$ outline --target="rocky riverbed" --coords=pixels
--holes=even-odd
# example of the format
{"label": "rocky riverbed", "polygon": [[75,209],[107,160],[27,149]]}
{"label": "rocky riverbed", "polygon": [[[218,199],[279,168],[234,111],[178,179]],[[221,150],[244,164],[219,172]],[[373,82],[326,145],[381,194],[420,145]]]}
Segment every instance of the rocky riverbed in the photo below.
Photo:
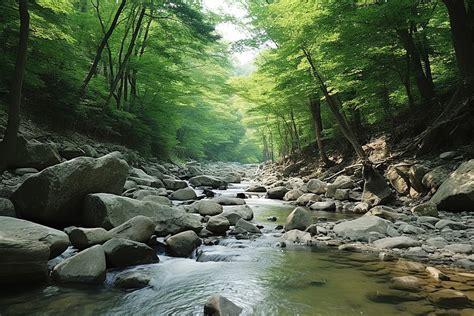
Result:
{"label": "rocky riverbed", "polygon": [[[71,148],[59,152],[53,145],[26,142],[25,151],[28,155],[18,168],[3,173],[0,191],[0,281],[2,288],[19,289],[1,298],[0,310],[1,315],[30,314],[37,308],[43,314],[62,314],[74,306],[78,314],[153,313],[175,313],[284,314],[300,313],[305,314],[344,314],[335,292],[345,293],[347,301],[341,306],[366,315],[415,314],[439,314],[470,315],[473,311],[474,276],[472,199],[474,160],[456,164],[455,169],[441,178],[436,170],[413,165],[406,169],[407,175],[396,178],[388,170],[387,181],[376,175],[363,182],[363,170],[346,170],[329,179],[290,177],[258,166],[221,163],[203,164],[192,162],[180,165],[142,159],[130,154],[101,152],[101,148]],[[399,194],[404,182],[409,189],[404,193],[421,195],[417,201]],[[317,305],[313,297],[324,297],[326,301]],[[34,303],[20,307],[26,298]],[[106,300],[110,303],[96,304],[95,300]],[[360,294],[355,294],[348,288],[355,288]],[[164,298],[151,305],[160,295]],[[47,166],[36,161],[49,161]]]}

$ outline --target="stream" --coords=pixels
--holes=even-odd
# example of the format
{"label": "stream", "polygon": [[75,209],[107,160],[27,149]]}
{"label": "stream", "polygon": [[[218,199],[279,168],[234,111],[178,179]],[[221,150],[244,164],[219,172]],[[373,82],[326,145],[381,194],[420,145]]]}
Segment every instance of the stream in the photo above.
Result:
{"label": "stream", "polygon": [[[0,315],[193,315],[202,315],[204,302],[212,294],[221,294],[243,308],[245,315],[413,315],[413,313],[399,310],[401,306],[394,303],[375,303],[366,296],[369,292],[387,291],[390,277],[401,275],[393,267],[395,263],[385,263],[372,256],[335,250],[300,247],[281,248],[276,246],[279,240],[280,233],[274,230],[275,226],[283,223],[294,207],[281,201],[253,197],[246,200],[255,212],[255,221],[265,226],[263,236],[248,240],[238,240],[233,237],[224,237],[217,246],[200,246],[196,259],[175,258],[160,254],[160,263],[133,267],[127,270],[141,270],[152,276],[151,286],[133,291],[118,290],[110,286],[117,272],[109,271],[105,287],[60,287],[52,285],[27,289],[11,289],[6,293],[1,293],[0,306]],[[350,216],[349,214],[318,212],[315,216],[334,220]],[[228,190],[218,192],[227,195],[232,195],[243,190],[244,185],[235,185]],[[430,305],[423,300],[414,303],[421,307]],[[275,216],[279,219],[275,222],[266,221],[268,216]]]}

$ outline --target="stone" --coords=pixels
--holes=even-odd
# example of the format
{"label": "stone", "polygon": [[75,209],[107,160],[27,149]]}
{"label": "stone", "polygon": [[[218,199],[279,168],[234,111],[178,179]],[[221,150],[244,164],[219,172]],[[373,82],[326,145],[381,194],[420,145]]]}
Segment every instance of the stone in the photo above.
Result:
{"label": "stone", "polygon": [[35,141],[27,141],[23,136],[18,136],[17,141],[16,156],[13,162],[12,167],[24,168],[25,167],[34,168],[40,170],[61,163],[61,158],[59,154],[55,145],[47,143],[42,143]]}
{"label": "stone", "polygon": [[364,202],[360,202],[356,204],[353,210],[354,213],[359,214],[364,214],[368,212],[369,210],[369,204]]}
{"label": "stone", "polygon": [[186,231],[177,234],[170,237],[166,240],[167,246],[168,251],[174,256],[181,257],[189,257],[193,252],[197,248],[202,244],[202,241],[194,231]]}
{"label": "stone", "polygon": [[42,242],[49,247],[49,251],[50,259],[57,257],[65,251],[70,244],[67,234],[61,231],[35,223],[24,220],[11,217],[6,217],[0,216],[0,240],[5,239],[19,242],[20,244],[23,242],[33,243],[38,242]]}
{"label": "stone", "polygon": [[282,200],[286,194],[289,190],[285,187],[283,186],[278,186],[280,187],[275,187],[268,190],[266,196],[266,198],[271,199],[275,199]]}
{"label": "stone", "polygon": [[401,230],[402,233],[407,234],[413,234],[417,235],[426,233],[427,232],[423,229],[419,227],[417,227],[413,225],[408,224],[406,225],[402,225],[403,228]]}
{"label": "stone", "polygon": [[431,202],[426,202],[413,207],[411,210],[412,213],[419,216],[430,216],[437,217],[438,215],[437,205]]}
{"label": "stone", "polygon": [[313,193],[320,194],[324,194],[326,191],[327,187],[327,183],[324,182],[318,179],[310,179],[307,184],[306,183],[308,192]]}
{"label": "stone", "polygon": [[446,160],[454,158],[456,156],[456,152],[454,151],[447,151],[449,152],[444,152],[439,155],[440,160],[441,159],[445,159]]}
{"label": "stone", "polygon": [[247,204],[246,203],[244,199],[231,197],[220,196],[210,200],[221,205],[228,206],[243,205]]}
{"label": "stone", "polygon": [[175,191],[170,195],[170,199],[173,200],[185,201],[188,200],[193,200],[197,198],[197,196],[195,192],[192,188],[188,187],[186,188],[180,189],[176,191]]}
{"label": "stone", "polygon": [[421,272],[425,271],[426,266],[421,263],[412,261],[402,260],[404,259],[399,259],[396,265],[397,268],[403,271],[416,272]]}
{"label": "stone", "polygon": [[38,240],[12,239],[2,234],[0,237],[0,286],[12,285],[16,286],[25,284],[27,285],[44,282],[48,279],[48,268],[47,264],[50,256],[50,248],[48,244]]}
{"label": "stone", "polygon": [[317,194],[311,193],[304,193],[306,194],[302,194],[296,201],[296,204],[300,206],[305,206],[311,203],[317,202],[321,201],[321,197]]}
{"label": "stone", "polygon": [[364,164],[363,170],[364,184],[361,200],[369,205],[373,206],[381,204],[385,202],[390,198],[392,193],[383,176],[374,168],[368,164]]}
{"label": "stone", "polygon": [[441,185],[433,196],[430,201],[436,204],[439,210],[456,212],[467,211],[474,211],[474,158],[461,164]]}
{"label": "stone", "polygon": [[21,176],[29,174],[38,173],[39,171],[37,169],[33,168],[18,168],[13,172],[17,175],[19,175]]}
{"label": "stone", "polygon": [[384,219],[389,220],[393,222],[399,221],[403,221],[407,222],[411,219],[406,215],[402,213],[396,212],[398,211],[387,206],[379,205],[370,209],[364,216],[377,216]]}
{"label": "stone", "polygon": [[139,215],[134,217],[120,225],[114,228],[109,231],[110,235],[115,238],[121,238],[131,240],[137,242],[147,242],[154,233],[155,231],[155,222],[151,218],[144,216]]}
{"label": "stone", "polygon": [[430,171],[427,172],[423,177],[422,182],[423,186],[430,190],[433,193],[437,190],[442,183],[449,177],[449,171],[444,168],[445,167],[439,166]]}
{"label": "stone", "polygon": [[192,177],[189,181],[192,186],[197,187],[212,187],[213,189],[226,188],[227,184],[224,180],[215,177],[204,175],[200,175],[198,176]]}
{"label": "stone", "polygon": [[431,293],[430,293],[428,297],[430,301],[437,305],[444,307],[458,308],[469,305],[469,300],[467,296],[463,292],[451,289],[444,289]]}
{"label": "stone", "polygon": [[393,224],[389,221],[388,221],[376,216],[364,216],[357,219],[344,222],[335,225],[333,229],[336,234],[340,236],[348,238],[352,240],[358,240],[367,241],[369,237],[371,232],[376,232],[387,236],[387,231],[391,228],[393,228]]}
{"label": "stone", "polygon": [[448,276],[436,268],[434,267],[426,267],[426,271],[434,280],[439,281],[446,281],[450,279],[449,276]]}
{"label": "stone", "polygon": [[81,228],[75,227],[68,232],[69,238],[73,246],[80,250],[82,250],[98,244],[102,244],[112,238],[112,235],[106,230],[102,228]]}
{"label": "stone", "polygon": [[336,209],[336,205],[334,201],[324,201],[322,202],[316,202],[312,204],[311,204],[310,208],[311,210],[320,211],[335,211]]}
{"label": "stone", "polygon": [[409,172],[410,165],[402,163],[395,165],[391,166],[387,169],[386,176],[392,186],[398,193],[403,194],[408,194],[410,190],[410,183],[408,175],[408,170]]}
{"label": "stone", "polygon": [[175,191],[181,189],[187,188],[188,186],[188,184],[184,181],[180,180],[168,179],[163,179],[162,181],[166,189]]}
{"label": "stone", "polygon": [[446,245],[443,250],[454,253],[471,254],[473,249],[472,245],[468,244],[463,244],[459,243],[455,244]]}
{"label": "stone", "polygon": [[[231,225],[235,225],[235,224],[239,218],[243,218],[245,220],[249,221],[253,219],[254,215],[253,211],[251,207],[247,205],[243,205],[241,206],[236,206],[226,207],[223,212],[222,215],[228,218],[231,223]],[[231,221],[231,220],[230,217],[237,218],[236,222]],[[232,214],[236,214],[240,217],[238,218],[234,215],[230,215]]]}
{"label": "stone", "polygon": [[151,282],[151,277],[143,273],[138,272],[134,271],[129,271],[118,274],[115,278],[114,286],[118,288],[129,289],[136,289],[143,288],[149,286],[150,280]]}
{"label": "stone", "polygon": [[420,193],[425,192],[427,188],[423,185],[422,180],[425,175],[429,170],[428,168],[420,164],[415,164],[410,167],[408,174],[411,188],[415,190]]}
{"label": "stone", "polygon": [[145,244],[122,238],[112,238],[103,245],[108,267],[112,267],[121,268],[136,265],[156,263],[160,261],[159,260],[154,250]]}
{"label": "stone", "polygon": [[203,216],[213,216],[221,214],[223,211],[223,206],[213,201],[207,200],[200,200],[190,205],[190,210],[195,213],[198,213]]}
{"label": "stone", "polygon": [[299,197],[303,195],[303,193],[301,190],[297,189],[294,189],[289,191],[284,195],[283,200],[286,201],[294,201],[298,199]]}
{"label": "stone", "polygon": [[334,199],[337,200],[343,201],[344,200],[348,200],[349,198],[350,190],[348,189],[336,189],[335,193],[334,194]]}
{"label": "stone", "polygon": [[155,229],[155,234],[159,237],[164,237],[170,234],[176,234],[184,231],[191,230],[198,233],[204,228],[201,221],[201,216],[197,214],[191,214],[187,213],[182,209],[169,208],[160,212],[159,216],[155,217],[154,220],[156,224]]}
{"label": "stone", "polygon": [[463,230],[467,228],[467,226],[461,223],[455,222],[451,220],[446,219],[442,219],[437,222],[436,221],[435,228],[436,228],[440,230],[446,227],[449,227],[450,229],[459,230]]}
{"label": "stone", "polygon": [[220,295],[214,295],[209,297],[204,306],[204,316],[236,316],[242,314],[242,308],[238,306],[226,298]]}
{"label": "stone", "polygon": [[261,234],[261,232],[259,228],[258,228],[253,224],[241,218],[242,219],[239,219],[235,225],[235,228],[240,228],[244,230],[249,233],[256,234]]}
{"label": "stone", "polygon": [[305,244],[311,243],[312,239],[311,235],[309,232],[305,232],[297,229],[293,229],[295,230],[286,231],[280,239],[295,243],[301,244]]}
{"label": "stone", "polygon": [[367,298],[372,301],[378,303],[395,304],[405,302],[423,300],[424,296],[417,293],[413,293],[404,291],[396,290],[381,290],[367,293]]}
{"label": "stone", "polygon": [[124,185],[123,191],[126,191],[132,189],[137,188],[138,184],[134,181],[130,180],[126,180],[125,184]]}
{"label": "stone", "polygon": [[353,181],[352,177],[344,175],[341,175],[337,177],[332,184],[337,189],[351,189],[355,187],[354,181]]}
{"label": "stone", "polygon": [[393,277],[391,280],[390,288],[407,291],[414,292],[418,292],[422,290],[422,286],[426,285],[426,282],[415,276],[402,276],[398,277]]}
{"label": "stone", "polygon": [[422,245],[419,241],[406,236],[399,236],[397,237],[389,237],[377,240],[373,242],[373,244],[376,248],[383,249],[391,249],[396,248],[400,249],[414,247]]}
{"label": "stone", "polygon": [[229,183],[241,183],[242,179],[240,175],[241,174],[235,173],[227,173],[222,179],[224,182]]}
{"label": "stone", "polygon": [[144,197],[140,200],[147,202],[151,202],[162,205],[169,206],[173,206],[173,204],[171,201],[171,200],[164,196],[153,195],[149,195]]}
{"label": "stone", "polygon": [[311,215],[308,211],[303,208],[299,207],[297,207],[291,212],[287,218],[285,226],[285,231],[288,231],[296,229],[303,231],[312,224],[313,224],[313,220]]}
{"label": "stone", "polygon": [[69,160],[82,156],[85,156],[85,151],[75,145],[71,143],[65,143],[60,146],[59,150],[59,154],[66,159]]}
{"label": "stone", "polygon": [[439,237],[432,237],[427,239],[426,242],[427,245],[430,246],[437,248],[444,248],[448,243],[443,237],[437,236]]}
{"label": "stone", "polygon": [[16,215],[15,208],[13,204],[9,199],[1,198],[0,199],[0,216],[16,217]]}
{"label": "stone", "polygon": [[226,233],[227,229],[228,231],[230,227],[230,223],[229,221],[225,216],[221,215],[216,215],[218,216],[211,216],[205,228],[215,234],[221,235]]}
{"label": "stone", "polygon": [[82,251],[73,256],[66,259],[55,266],[51,272],[51,276],[54,281],[58,283],[76,283],[97,284],[104,283],[106,276],[106,262],[103,245],[96,245],[92,247]]}
{"label": "stone", "polygon": [[116,194],[121,194],[128,171],[128,166],[126,162],[118,158],[118,153],[113,153],[99,158],[79,157],[48,168],[39,173],[34,174],[24,181],[11,197],[16,209],[17,215],[26,219],[53,226],[65,226],[69,224],[77,224],[80,219],[84,197],[89,193],[102,192]]}
{"label": "stone", "polygon": [[245,192],[252,192],[259,193],[263,193],[267,192],[266,188],[264,186],[258,185],[251,185],[251,186],[247,188]]}

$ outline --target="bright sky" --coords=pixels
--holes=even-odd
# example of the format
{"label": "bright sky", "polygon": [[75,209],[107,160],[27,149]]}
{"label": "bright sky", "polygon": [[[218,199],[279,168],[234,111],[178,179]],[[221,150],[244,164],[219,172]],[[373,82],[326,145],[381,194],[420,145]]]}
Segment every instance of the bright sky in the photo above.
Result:
{"label": "bright sky", "polygon": [[[217,13],[222,13],[229,14],[240,19],[244,19],[247,15],[247,11],[242,7],[232,1],[226,0],[204,0],[204,6],[210,11]],[[246,38],[245,31],[236,25],[228,22],[224,23],[217,24],[216,30],[222,37],[224,41],[232,43]],[[253,62],[258,51],[252,50],[248,50],[246,51],[233,53],[234,61],[238,64],[245,65]]]}

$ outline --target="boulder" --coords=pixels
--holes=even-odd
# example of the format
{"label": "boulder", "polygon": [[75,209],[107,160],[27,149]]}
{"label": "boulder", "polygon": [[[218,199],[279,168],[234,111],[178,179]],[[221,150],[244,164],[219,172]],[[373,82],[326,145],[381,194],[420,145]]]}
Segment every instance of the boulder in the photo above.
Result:
{"label": "boulder", "polygon": [[350,190],[348,189],[336,189],[335,193],[334,194],[334,199],[336,200],[345,201],[343,200],[348,200],[350,196]]}
{"label": "boulder", "polygon": [[53,280],[58,283],[77,283],[98,284],[104,282],[106,277],[106,263],[104,249],[102,245],[97,245],[82,251],[75,255],[66,259],[55,266],[52,271],[51,275]]}
{"label": "boulder", "polygon": [[86,156],[85,151],[75,145],[71,143],[65,143],[60,146],[59,150],[59,154],[66,159],[69,160],[82,156]]}
{"label": "boulder", "polygon": [[127,289],[137,289],[147,287],[151,281],[151,277],[143,273],[135,271],[127,271],[119,274],[115,277],[114,286],[118,288]]}
{"label": "boulder", "polygon": [[202,200],[200,201],[194,202],[194,203],[190,205],[190,210],[195,213],[198,213],[203,216],[213,216],[221,214],[223,211],[223,206],[213,201],[206,200]]}
{"label": "boulder", "polygon": [[202,241],[194,231],[186,231],[179,233],[170,237],[166,240],[167,246],[168,251],[174,256],[181,257],[187,257],[191,255],[195,249],[201,245]]}
{"label": "boulder", "polygon": [[384,219],[389,220],[393,222],[400,220],[401,221],[408,221],[410,220],[409,216],[402,213],[396,212],[398,211],[387,206],[379,205],[372,208],[366,213],[365,212],[365,216],[377,216]]}
{"label": "boulder", "polygon": [[114,238],[104,243],[103,248],[106,256],[107,266],[110,267],[122,268],[134,265],[149,264],[159,262],[159,260],[154,250],[145,244],[121,238]]}
{"label": "boulder", "polygon": [[37,169],[33,168],[16,168],[14,172],[15,174],[20,176],[27,175],[34,173],[38,173],[39,171]]}
{"label": "boulder", "polygon": [[171,201],[171,200],[164,196],[154,195],[149,195],[144,197],[140,200],[147,202],[151,202],[162,205],[169,206],[171,207],[173,205]]}
{"label": "boulder", "polygon": [[242,308],[238,306],[226,298],[220,295],[214,295],[209,297],[205,304],[204,309],[204,316],[239,316],[242,312]]}
{"label": "boulder", "polygon": [[242,180],[240,174],[236,173],[229,173],[224,176],[222,180],[227,183],[241,183]]}
{"label": "boulder", "polygon": [[205,228],[215,234],[225,234],[226,232],[230,227],[230,223],[226,217],[222,215],[217,215],[219,216],[214,216],[210,218]]}
{"label": "boulder", "polygon": [[300,206],[305,206],[311,203],[317,202],[321,201],[321,197],[317,194],[311,193],[306,193],[302,195],[296,200],[296,204]]}
{"label": "boulder", "polygon": [[416,191],[420,193],[425,192],[427,188],[423,185],[422,180],[425,175],[429,170],[428,168],[420,164],[413,164],[415,165],[411,166],[408,172],[408,175],[411,187]]}
{"label": "boulder", "polygon": [[[239,218],[243,218],[245,220],[249,221],[253,219],[254,215],[253,211],[251,207],[247,205],[243,205],[241,206],[234,206],[226,207],[223,212],[222,215],[228,218],[231,223],[231,225],[235,225],[237,221]],[[236,218],[235,214],[239,217],[235,220],[235,222],[231,221],[230,217]]]}
{"label": "boulder", "polygon": [[48,244],[37,240],[11,239],[6,236],[0,236],[0,286],[13,285],[30,285],[34,283],[45,282],[48,278],[48,268],[47,264],[50,256],[50,248]]}
{"label": "boulder", "polygon": [[139,216],[134,217],[122,224],[110,230],[109,234],[111,237],[127,239],[138,242],[147,242],[154,233],[155,229],[155,225],[154,221],[150,218],[143,216],[139,215]]}
{"label": "boulder", "polygon": [[182,209],[169,208],[166,210],[162,210],[159,216],[154,219],[156,224],[155,229],[155,234],[160,237],[164,237],[170,234],[176,234],[184,231],[191,230],[197,233],[199,233],[203,228],[201,221],[201,216],[197,214],[191,214],[187,213]]}
{"label": "boulder", "polygon": [[396,165],[391,166],[387,169],[386,176],[392,186],[398,193],[403,194],[408,194],[410,190],[410,183],[408,173],[410,166],[409,164],[400,163]]}
{"label": "boulder", "polygon": [[170,195],[170,199],[173,200],[185,201],[188,200],[193,200],[197,198],[197,196],[195,192],[192,188],[188,187],[181,189],[175,191]]}
{"label": "boulder", "polygon": [[245,200],[240,198],[229,197],[223,196],[219,196],[219,197],[212,199],[212,201],[221,205],[231,206],[232,205],[242,205],[246,204]]}
{"label": "boulder", "polygon": [[16,215],[15,208],[13,204],[9,199],[1,198],[0,199],[0,216],[16,217]]}
{"label": "boulder", "polygon": [[102,244],[112,238],[112,235],[106,230],[102,228],[81,228],[75,227],[68,231],[69,238],[73,246],[80,250],[82,250],[98,244]]}
{"label": "boulder", "polygon": [[263,193],[267,192],[266,188],[264,186],[258,185],[252,185],[248,188],[247,188],[246,192],[250,192]]}
{"label": "boulder", "polygon": [[445,167],[439,166],[430,171],[429,171],[423,176],[422,181],[423,186],[430,190],[433,193],[437,190],[442,183],[449,177],[449,171],[444,168]]}
{"label": "boulder", "polygon": [[471,254],[473,249],[472,245],[468,244],[457,243],[455,244],[446,245],[443,250],[453,253]]}
{"label": "boulder", "polygon": [[437,205],[431,202],[426,202],[413,207],[411,210],[412,213],[418,216],[432,216],[437,217],[438,215]]}
{"label": "boulder", "polygon": [[388,221],[376,216],[362,216],[362,217],[352,220],[340,223],[335,225],[333,229],[336,234],[340,236],[348,238],[352,240],[356,240],[367,241],[370,235],[370,233],[374,232],[379,233],[383,235],[387,235],[389,230],[394,228],[393,224],[389,221]]}
{"label": "boulder", "polygon": [[20,242],[31,242],[29,243],[41,242],[45,243],[49,248],[50,259],[57,257],[65,251],[70,244],[68,236],[64,232],[38,224],[24,220],[10,217],[6,217],[0,216],[0,239],[7,239]]}
{"label": "boulder", "polygon": [[298,198],[304,194],[301,190],[297,189],[294,189],[289,191],[284,195],[283,200],[288,201],[294,201],[298,199]]}
{"label": "boulder", "polygon": [[34,174],[24,181],[11,197],[16,209],[17,215],[33,221],[55,226],[65,226],[69,224],[77,224],[80,218],[84,196],[90,193],[101,192],[120,194],[124,185],[128,169],[127,163],[117,157],[118,153],[113,153],[99,158],[79,157],[48,168],[39,173]]}
{"label": "boulder", "polygon": [[327,183],[324,182],[318,179],[313,179],[309,180],[307,184],[306,184],[308,192],[318,194],[323,194],[326,192],[327,188]]}
{"label": "boulder", "polygon": [[396,237],[390,237],[379,239],[373,242],[373,244],[376,248],[383,249],[391,249],[396,248],[400,249],[414,247],[422,245],[419,241],[409,237],[403,236],[398,236]]}
{"label": "boulder", "polygon": [[42,143],[34,141],[27,141],[24,137],[20,136],[17,139],[16,156],[12,167],[27,167],[34,168],[40,170],[61,163],[61,158],[54,144]]}
{"label": "boulder", "polygon": [[436,204],[439,210],[456,212],[467,211],[474,211],[474,159],[465,162],[458,167],[441,185],[433,196],[430,201]]}
{"label": "boulder", "polygon": [[363,191],[361,201],[368,204],[373,206],[377,205],[382,204],[388,200],[391,196],[391,191],[386,182],[384,177],[377,172],[373,167],[368,165],[364,165],[363,169],[364,183]]}
{"label": "boulder", "polygon": [[261,232],[259,228],[258,228],[253,224],[241,218],[242,219],[239,219],[235,225],[235,228],[239,228],[244,230],[249,233],[254,234],[261,234]]}
{"label": "boulder", "polygon": [[335,211],[336,209],[336,205],[334,201],[329,200],[329,201],[316,202],[312,204],[311,204],[310,208],[311,210],[320,211]]}
{"label": "boulder", "polygon": [[[133,189],[125,192],[124,191],[123,196],[143,201],[145,200],[149,200],[149,197],[166,197],[168,193],[167,193],[166,189],[162,188],[157,189],[149,187],[144,187],[147,189],[143,189],[142,190],[143,186],[139,186],[137,189]],[[160,203],[158,204],[162,204],[164,203]]]}
{"label": "boulder", "polygon": [[287,218],[285,226],[285,231],[288,231],[296,229],[303,231],[314,222],[313,221],[311,214],[303,208],[299,207],[297,207],[291,212]]}
{"label": "boulder", "polygon": [[163,179],[163,182],[166,189],[175,191],[181,189],[187,188],[188,186],[188,184],[184,181],[180,180],[168,179]]}
{"label": "boulder", "polygon": [[392,277],[391,282],[390,288],[407,291],[412,292],[418,292],[422,290],[422,286],[426,285],[426,282],[419,278],[415,276],[401,276],[397,277]]}
{"label": "boulder", "polygon": [[196,176],[189,179],[190,184],[194,186],[195,187],[212,187],[213,189],[226,188],[227,184],[224,180],[215,177],[204,175],[199,175],[201,176]]}
{"label": "boulder", "polygon": [[271,199],[275,199],[282,200],[287,192],[289,191],[286,187],[282,186],[278,186],[280,187],[275,187],[268,190],[266,196],[266,198]]}
{"label": "boulder", "polygon": [[451,289],[443,289],[429,294],[429,300],[435,304],[443,307],[454,308],[459,308],[463,306],[468,306],[470,302],[469,299],[463,292]]}
{"label": "boulder", "polygon": [[305,245],[311,242],[312,238],[311,239],[311,234],[308,232],[304,232],[300,230],[296,229],[285,232],[280,239],[300,244],[305,244]]}
{"label": "boulder", "polygon": [[368,203],[362,202],[360,202],[356,204],[353,210],[354,213],[359,214],[364,214],[368,212],[369,208],[370,207]]}

